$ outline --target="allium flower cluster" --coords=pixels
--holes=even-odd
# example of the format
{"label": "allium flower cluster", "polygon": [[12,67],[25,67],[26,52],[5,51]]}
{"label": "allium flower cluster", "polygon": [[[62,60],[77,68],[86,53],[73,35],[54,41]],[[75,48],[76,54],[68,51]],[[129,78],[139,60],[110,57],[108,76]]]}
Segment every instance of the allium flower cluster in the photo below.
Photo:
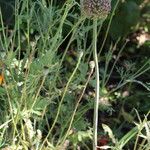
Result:
{"label": "allium flower cluster", "polygon": [[86,17],[90,18],[94,18],[105,19],[111,10],[111,0],[81,0],[81,5],[83,13]]}

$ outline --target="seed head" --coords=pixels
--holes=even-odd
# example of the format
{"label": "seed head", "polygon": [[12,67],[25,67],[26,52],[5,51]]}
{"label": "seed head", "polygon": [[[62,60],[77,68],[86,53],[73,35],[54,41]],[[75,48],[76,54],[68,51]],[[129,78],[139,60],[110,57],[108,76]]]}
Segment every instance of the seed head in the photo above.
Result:
{"label": "seed head", "polygon": [[109,13],[111,9],[111,0],[81,0],[81,7],[84,15],[89,18],[94,18],[105,19]]}

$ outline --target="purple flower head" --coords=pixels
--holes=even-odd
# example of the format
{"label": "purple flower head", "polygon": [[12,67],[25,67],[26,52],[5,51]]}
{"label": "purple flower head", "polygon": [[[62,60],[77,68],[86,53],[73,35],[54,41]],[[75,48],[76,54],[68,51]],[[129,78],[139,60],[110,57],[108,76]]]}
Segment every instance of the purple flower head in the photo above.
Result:
{"label": "purple flower head", "polygon": [[94,18],[105,19],[111,10],[111,0],[81,0],[81,5],[82,11],[85,16],[89,18]]}

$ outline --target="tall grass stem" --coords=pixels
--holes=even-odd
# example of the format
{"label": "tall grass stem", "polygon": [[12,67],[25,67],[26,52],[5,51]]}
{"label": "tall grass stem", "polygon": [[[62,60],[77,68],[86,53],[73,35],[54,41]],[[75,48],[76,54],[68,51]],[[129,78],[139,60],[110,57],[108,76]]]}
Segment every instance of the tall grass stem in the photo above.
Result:
{"label": "tall grass stem", "polygon": [[98,113],[99,97],[99,88],[100,90],[99,85],[99,67],[98,63],[97,48],[97,19],[94,19],[93,22],[93,51],[95,64],[95,68],[96,82],[96,87],[95,91],[96,93],[94,105],[94,113],[93,128],[93,150],[96,150],[97,148],[97,131],[98,117]]}
{"label": "tall grass stem", "polygon": [[61,99],[59,103],[58,109],[56,115],[56,116],[50,130],[49,131],[44,141],[43,142],[40,150],[42,150],[44,144],[51,133],[58,119],[60,112],[62,104],[68,89],[71,82],[80,64],[82,56],[83,56],[83,52],[82,54],[80,54],[78,61],[75,68],[68,81],[65,88]]}

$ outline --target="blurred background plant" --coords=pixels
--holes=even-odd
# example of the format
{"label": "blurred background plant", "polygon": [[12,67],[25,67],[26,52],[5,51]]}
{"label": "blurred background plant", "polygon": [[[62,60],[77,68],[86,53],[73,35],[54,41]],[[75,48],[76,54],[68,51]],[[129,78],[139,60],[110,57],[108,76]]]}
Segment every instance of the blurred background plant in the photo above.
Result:
{"label": "blurred background plant", "polygon": [[[80,5],[79,1],[69,0],[65,1],[49,0],[44,0],[40,1],[36,0],[0,0],[1,13],[0,34],[0,69],[4,76],[0,89],[0,113],[1,117],[0,124],[0,148],[4,150],[7,148],[16,150],[29,148],[37,150],[50,149],[92,149],[92,130],[93,108],[95,93],[94,89],[96,80],[93,75],[89,76],[91,70],[88,63],[92,60],[91,42],[92,38],[92,21],[83,18],[80,13]],[[105,144],[113,149],[149,149],[149,114],[150,105],[149,101],[150,91],[150,33],[150,5],[148,0],[124,0],[112,0],[112,10],[107,19],[103,24],[102,29],[98,21],[98,28],[102,31],[98,32],[98,43],[97,43],[99,55],[101,96],[99,108],[99,146],[104,146]],[[81,96],[82,99],[78,105],[72,124],[71,120],[77,103]],[[86,84],[88,77],[90,77],[90,82]],[[79,53],[83,52],[82,59]],[[86,91],[82,90],[86,86]],[[134,113],[136,109],[139,113]]]}

